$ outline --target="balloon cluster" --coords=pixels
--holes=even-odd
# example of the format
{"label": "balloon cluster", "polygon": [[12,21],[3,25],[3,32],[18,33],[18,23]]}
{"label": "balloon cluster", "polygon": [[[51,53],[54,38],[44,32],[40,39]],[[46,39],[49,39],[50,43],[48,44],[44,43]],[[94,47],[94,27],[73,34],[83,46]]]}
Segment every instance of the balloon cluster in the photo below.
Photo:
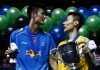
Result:
{"label": "balloon cluster", "polygon": [[15,7],[12,7],[8,5],[4,5],[1,9],[0,7],[0,37],[1,41],[0,39],[1,44],[0,42],[0,48],[2,46],[6,46],[3,48],[6,48],[6,50],[9,44],[9,39],[12,32],[13,31],[24,26],[28,24],[27,21],[28,21],[27,12],[27,7],[29,6],[24,6],[26,7],[22,8],[21,12],[18,8]]}
{"label": "balloon cluster", "polygon": [[[12,26],[16,24],[16,22],[19,22],[19,23],[17,23],[18,24],[23,21],[26,21],[26,19],[25,18],[27,18],[27,8],[28,6],[25,6],[21,11],[18,8],[15,7],[12,7],[8,5],[3,6],[2,8],[0,9],[0,30],[6,30],[9,26]],[[20,18],[20,16],[24,16],[24,17],[21,17],[22,18],[22,20],[18,20],[18,18]],[[23,23],[23,24],[26,24],[26,23]],[[19,22],[20,21],[20,22]]]}
{"label": "balloon cluster", "polygon": [[[40,28],[41,28],[45,31],[51,33],[54,38],[55,42],[58,43],[63,40],[68,38],[68,34],[65,34],[63,30],[63,23],[66,19],[67,16],[69,12],[77,12],[83,15],[85,21],[84,25],[80,28],[79,33],[84,36],[88,37],[90,32],[98,32],[96,31],[100,30],[100,7],[95,5],[93,6],[91,6],[90,9],[86,9],[85,7],[81,7],[77,8],[73,6],[68,7],[65,12],[63,9],[59,8],[54,9],[53,7],[47,7],[46,10],[46,18],[44,22],[44,25],[41,25]],[[7,32],[7,31],[11,33],[14,30],[24,26],[28,24],[28,19],[27,10],[28,6],[26,6],[20,11],[18,8],[9,6],[10,5],[7,5],[3,6],[0,10],[0,31],[4,31]]]}
{"label": "balloon cluster", "polygon": [[[90,32],[96,32],[100,30],[100,17],[99,19],[100,15],[100,7],[95,5],[96,6],[91,6],[90,9],[86,9],[85,7],[81,7],[77,8],[73,6],[68,7],[66,10],[66,12],[63,12],[65,11],[59,8],[55,9],[51,12],[51,18],[53,22],[53,26],[52,29],[50,28],[51,31],[50,32],[54,38],[54,39],[56,42],[57,43],[63,40],[68,38],[68,34],[67,33],[67,37],[64,37],[65,34],[64,33],[62,27],[59,26],[62,26],[63,22],[65,21],[67,16],[69,12],[77,12],[83,15],[85,23],[84,24],[79,30],[80,31],[78,31],[80,35],[87,37],[91,36],[90,35]],[[49,28],[49,26],[46,27]]]}

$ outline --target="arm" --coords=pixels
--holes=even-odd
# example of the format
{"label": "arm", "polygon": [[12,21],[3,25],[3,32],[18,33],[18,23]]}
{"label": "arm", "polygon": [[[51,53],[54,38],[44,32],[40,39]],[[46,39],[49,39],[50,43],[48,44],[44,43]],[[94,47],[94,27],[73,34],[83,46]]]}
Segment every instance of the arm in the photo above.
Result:
{"label": "arm", "polygon": [[12,63],[17,63],[13,61],[12,60],[13,57],[14,61],[16,57],[18,52],[17,50],[18,48],[16,44],[16,40],[15,42],[16,38],[16,31],[12,32],[12,33],[10,37],[10,47],[8,47],[8,48],[5,52],[5,53],[7,57],[8,59],[9,57],[9,62]]}
{"label": "arm", "polygon": [[[96,54],[94,50],[98,49],[97,46],[93,40],[90,40],[88,43],[88,47],[90,51],[89,54],[91,58],[91,61],[95,64],[100,61],[100,56],[97,54]],[[98,62],[95,62],[96,61]]]}
{"label": "arm", "polygon": [[12,33],[10,37],[10,44],[9,42],[10,46],[9,48],[8,46],[8,48],[5,53],[5,54],[9,54],[13,52],[12,48],[11,50],[12,43],[15,43],[15,31],[13,32]]}
{"label": "arm", "polygon": [[98,45],[96,49],[96,50],[91,53],[92,57],[92,62],[97,66],[99,66],[100,64],[100,49]]}
{"label": "arm", "polygon": [[[52,70],[58,70],[57,67],[57,60],[53,58],[49,55],[49,63]],[[50,46],[49,51],[57,47],[56,46],[56,45],[51,35],[49,38],[49,44]],[[50,55],[50,52],[49,53]],[[55,57],[55,54],[54,55]]]}
{"label": "arm", "polygon": [[57,67],[58,69],[57,64],[57,60],[56,60],[49,56],[49,62],[50,66],[52,69],[53,70],[58,70]]}

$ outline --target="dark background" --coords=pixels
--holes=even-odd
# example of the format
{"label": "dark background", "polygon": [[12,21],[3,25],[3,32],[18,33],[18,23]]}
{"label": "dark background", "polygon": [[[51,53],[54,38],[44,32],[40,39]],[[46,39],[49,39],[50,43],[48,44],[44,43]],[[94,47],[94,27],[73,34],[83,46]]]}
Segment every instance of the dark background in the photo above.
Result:
{"label": "dark background", "polygon": [[45,5],[46,7],[49,6],[57,8],[58,7],[63,9],[67,9],[67,7],[71,6],[80,7],[84,7],[88,8],[93,5],[100,5],[100,0],[0,0],[0,7],[4,6],[2,5],[7,5],[7,4],[11,6],[18,7],[16,8],[22,9],[24,6],[28,5],[33,2],[42,2],[44,6]]}

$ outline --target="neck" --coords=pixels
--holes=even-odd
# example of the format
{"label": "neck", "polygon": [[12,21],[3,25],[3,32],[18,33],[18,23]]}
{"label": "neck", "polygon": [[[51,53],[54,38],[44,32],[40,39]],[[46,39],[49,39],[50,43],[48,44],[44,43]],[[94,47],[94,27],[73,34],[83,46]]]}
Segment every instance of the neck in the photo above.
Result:
{"label": "neck", "polygon": [[35,34],[37,34],[39,30],[38,26],[34,21],[33,23],[33,19],[31,19],[29,25],[30,28],[32,33]]}
{"label": "neck", "polygon": [[77,29],[75,29],[70,32],[69,33],[69,40],[73,40],[74,38],[77,34]]}

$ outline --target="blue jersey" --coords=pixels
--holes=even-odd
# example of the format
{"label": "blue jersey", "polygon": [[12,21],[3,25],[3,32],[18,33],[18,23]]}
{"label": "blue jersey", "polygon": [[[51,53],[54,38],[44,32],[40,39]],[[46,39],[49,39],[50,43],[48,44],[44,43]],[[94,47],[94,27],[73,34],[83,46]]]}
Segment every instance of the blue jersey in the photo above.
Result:
{"label": "blue jersey", "polygon": [[17,58],[16,70],[48,70],[49,68],[48,60],[49,56],[49,53],[51,49],[56,48],[56,46],[53,39],[51,35],[43,32],[44,31],[40,31],[36,34],[32,34],[29,26],[26,26],[23,30],[17,33],[16,32],[12,33],[11,38],[9,38],[13,40],[9,42],[11,43],[14,42],[16,43],[14,44],[16,44],[18,48],[19,54],[18,53],[16,60]]}
{"label": "blue jersey", "polygon": [[24,30],[24,28],[19,28],[21,29],[18,29],[12,32],[11,36],[10,37],[10,45],[13,41],[15,43],[16,38],[15,40],[16,35]]}

